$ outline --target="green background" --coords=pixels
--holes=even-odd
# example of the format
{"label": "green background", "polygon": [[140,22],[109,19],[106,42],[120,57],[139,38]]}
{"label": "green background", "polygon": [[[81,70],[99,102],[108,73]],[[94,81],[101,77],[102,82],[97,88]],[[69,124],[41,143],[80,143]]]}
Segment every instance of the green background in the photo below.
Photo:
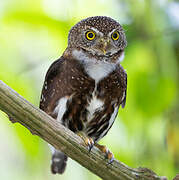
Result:
{"label": "green background", "polygon": [[[0,80],[2,80],[33,104],[37,106],[39,105],[40,94],[46,71],[52,62],[61,56],[67,45],[67,40],[68,32],[72,26],[80,20],[89,16],[100,15],[104,15],[112,17],[121,23],[125,29],[128,42],[128,46],[125,52],[125,60],[121,63],[128,73],[128,87],[127,100],[125,109],[120,109],[118,116],[113,126],[106,137],[99,142],[106,145],[114,154],[117,159],[132,167],[148,167],[154,171],[159,175],[164,175],[171,179],[179,172],[179,88],[178,84],[179,78],[179,2],[170,0],[55,0],[0,0]],[[69,160],[66,171],[63,176],[50,174],[50,162],[51,154],[46,142],[35,136],[32,136],[29,131],[20,125],[10,123],[5,114],[0,111],[0,179],[5,180],[58,180],[62,179],[97,180],[99,178],[72,160]]]}

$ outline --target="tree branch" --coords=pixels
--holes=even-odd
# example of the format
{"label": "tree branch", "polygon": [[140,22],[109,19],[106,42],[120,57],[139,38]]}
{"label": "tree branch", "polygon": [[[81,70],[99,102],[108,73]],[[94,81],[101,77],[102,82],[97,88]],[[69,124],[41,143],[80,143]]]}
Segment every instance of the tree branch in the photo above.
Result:
{"label": "tree branch", "polygon": [[44,112],[34,106],[13,90],[1,81],[0,82],[0,109],[6,113],[14,119],[14,122],[18,122],[30,130],[32,134],[37,135],[55,147],[63,152],[68,156],[82,165],[92,172],[100,177],[105,180],[162,180],[166,180],[166,178],[157,176],[154,172],[146,168],[131,168],[124,164],[120,162],[115,160],[112,164],[108,164],[106,160],[104,159],[104,155],[100,153],[98,149],[94,147],[90,153],[88,151],[86,147],[80,137],[75,134],[71,131],[60,124]]}

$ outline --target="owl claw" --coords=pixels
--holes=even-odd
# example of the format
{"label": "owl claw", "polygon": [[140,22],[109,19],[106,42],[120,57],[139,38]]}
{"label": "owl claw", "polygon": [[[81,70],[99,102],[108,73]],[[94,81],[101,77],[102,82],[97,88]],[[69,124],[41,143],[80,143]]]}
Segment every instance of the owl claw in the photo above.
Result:
{"label": "owl claw", "polygon": [[94,143],[93,139],[90,138],[91,146],[89,150],[89,152],[90,152],[94,145]]}
{"label": "owl claw", "polygon": [[94,145],[94,142],[92,138],[85,138],[85,144],[86,144],[89,151],[90,152]]}
{"label": "owl claw", "polygon": [[109,160],[107,164],[108,164],[108,165],[113,163],[114,159],[115,158],[113,158]]}
{"label": "owl claw", "polygon": [[82,138],[85,143],[85,145],[86,145],[89,152],[91,152],[92,147],[93,149],[94,143],[94,142],[92,138],[90,138],[86,137],[83,133],[79,132],[78,135]]}
{"label": "owl claw", "polygon": [[111,164],[114,160],[114,156],[112,152],[109,151],[107,147],[102,145],[96,144],[94,145],[103,153],[105,153],[105,158],[108,159],[108,163],[106,164]]}
{"label": "owl claw", "polygon": [[88,148],[89,152],[90,152],[93,146],[90,144],[88,144]]}
{"label": "owl claw", "polygon": [[106,155],[106,157],[108,160],[108,164],[112,164],[113,160],[114,162],[114,157],[113,152],[112,154],[109,150]]}

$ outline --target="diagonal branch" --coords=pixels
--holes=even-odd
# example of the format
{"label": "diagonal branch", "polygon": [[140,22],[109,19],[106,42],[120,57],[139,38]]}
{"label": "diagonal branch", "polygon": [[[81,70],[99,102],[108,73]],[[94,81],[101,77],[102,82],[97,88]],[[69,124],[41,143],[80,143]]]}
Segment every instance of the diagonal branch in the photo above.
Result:
{"label": "diagonal branch", "polygon": [[90,153],[88,151],[80,137],[79,137],[71,131],[63,126],[59,124],[52,118],[46,114],[46,113],[35,107],[16,92],[9,87],[0,80],[0,109],[15,119],[15,122],[18,122],[30,130],[32,134],[37,135],[52,145],[56,148],[61,150],[63,152],[68,156],[82,165],[92,172],[100,177],[105,180],[164,180],[167,178],[163,177],[159,177],[152,171],[146,168],[139,168],[137,169],[128,167],[128,166],[120,162],[115,160],[112,164],[108,165],[106,160],[104,159],[104,155],[102,154],[94,147]]}

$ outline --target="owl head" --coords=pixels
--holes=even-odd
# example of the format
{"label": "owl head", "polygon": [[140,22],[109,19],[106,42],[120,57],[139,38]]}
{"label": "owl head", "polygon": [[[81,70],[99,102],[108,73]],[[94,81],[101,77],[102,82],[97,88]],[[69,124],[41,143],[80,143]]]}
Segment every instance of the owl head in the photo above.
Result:
{"label": "owl head", "polygon": [[116,21],[109,17],[103,16],[93,16],[95,17],[91,17],[84,19],[78,23],[74,26],[72,28],[69,33],[68,40],[68,47],[74,47],[82,50],[93,55],[109,57],[119,53],[119,52],[123,51],[127,44],[126,37],[123,29],[121,25]]}

